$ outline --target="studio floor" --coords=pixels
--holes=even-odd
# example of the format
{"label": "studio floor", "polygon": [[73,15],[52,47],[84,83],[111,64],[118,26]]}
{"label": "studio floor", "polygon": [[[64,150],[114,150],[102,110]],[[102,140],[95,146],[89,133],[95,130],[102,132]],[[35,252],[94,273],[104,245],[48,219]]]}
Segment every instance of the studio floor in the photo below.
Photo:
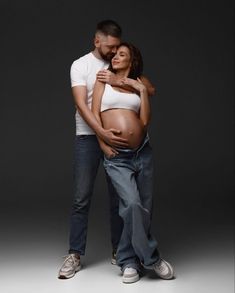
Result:
{"label": "studio floor", "polygon": [[[222,226],[220,231],[216,230],[204,233],[204,240],[189,246],[189,244],[195,242],[193,239],[179,243],[172,249],[165,247],[164,250],[165,258],[174,265],[176,273],[176,279],[168,281],[158,279],[152,271],[144,272],[144,274],[138,282],[131,284],[123,284],[121,280],[121,275],[118,267],[110,264],[110,248],[108,242],[103,244],[97,239],[95,244],[96,235],[91,231],[88,238],[87,254],[82,259],[83,266],[81,271],[77,273],[74,277],[68,280],[58,280],[57,274],[63,260],[62,255],[66,254],[65,227],[60,230],[52,229],[45,229],[45,225],[43,224],[30,234],[26,232],[31,225],[24,223],[22,231],[20,221],[15,225],[19,228],[14,233],[8,228],[1,242],[0,267],[0,292],[5,293],[63,293],[94,292],[111,293],[129,292],[188,293],[234,293],[234,265],[233,242],[233,235],[231,227],[226,229]],[[49,223],[47,227],[51,227]],[[20,233],[26,231],[25,234]]]}

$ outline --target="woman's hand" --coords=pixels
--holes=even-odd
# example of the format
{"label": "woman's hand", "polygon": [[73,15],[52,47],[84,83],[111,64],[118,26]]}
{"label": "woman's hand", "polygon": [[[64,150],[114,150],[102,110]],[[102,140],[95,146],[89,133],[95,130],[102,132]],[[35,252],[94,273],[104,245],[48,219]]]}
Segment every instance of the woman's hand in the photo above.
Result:
{"label": "woman's hand", "polygon": [[146,87],[143,83],[138,77],[137,80],[135,80],[130,78],[124,77],[126,78],[122,78],[121,81],[123,85],[126,85],[130,86],[136,90],[140,92],[147,91]]}
{"label": "woman's hand", "polygon": [[118,153],[119,152],[110,146],[104,143],[103,142],[100,146],[105,156],[109,159],[115,157]]}

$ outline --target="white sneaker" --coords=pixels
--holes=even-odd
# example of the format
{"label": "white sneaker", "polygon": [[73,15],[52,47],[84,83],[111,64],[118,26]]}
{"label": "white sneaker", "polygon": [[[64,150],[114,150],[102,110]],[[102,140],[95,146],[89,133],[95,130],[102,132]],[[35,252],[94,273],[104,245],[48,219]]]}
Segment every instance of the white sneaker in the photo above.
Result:
{"label": "white sneaker", "polygon": [[124,270],[122,279],[123,283],[131,283],[135,282],[139,280],[139,275],[136,269],[130,267],[126,267],[128,268],[124,268],[126,269]]}
{"label": "white sneaker", "polygon": [[153,265],[154,269],[154,270],[159,277],[166,280],[170,280],[170,279],[174,278],[174,271],[172,266],[166,261],[162,259],[161,258],[158,262]]}
{"label": "white sneaker", "polygon": [[75,274],[77,272],[81,269],[80,258],[75,255],[77,254],[69,254],[65,259],[59,271],[58,278],[61,279],[65,279],[72,278]]}

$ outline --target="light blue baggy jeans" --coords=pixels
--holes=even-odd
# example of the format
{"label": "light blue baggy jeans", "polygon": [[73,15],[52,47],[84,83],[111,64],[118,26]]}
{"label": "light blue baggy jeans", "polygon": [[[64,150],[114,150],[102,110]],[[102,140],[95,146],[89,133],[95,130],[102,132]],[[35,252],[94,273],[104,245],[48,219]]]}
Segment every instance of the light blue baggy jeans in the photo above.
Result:
{"label": "light blue baggy jeans", "polygon": [[119,197],[119,215],[122,217],[124,225],[117,252],[117,263],[121,268],[122,272],[127,267],[131,267],[140,270],[140,264],[147,268],[151,268],[153,264],[157,262],[160,256],[157,247],[157,242],[150,232],[152,213],[153,191],[153,172],[154,166],[151,145],[150,147],[148,135],[141,146],[137,149],[118,149],[119,154],[110,159],[106,157],[104,159],[104,165],[106,172],[110,178],[115,189]]}

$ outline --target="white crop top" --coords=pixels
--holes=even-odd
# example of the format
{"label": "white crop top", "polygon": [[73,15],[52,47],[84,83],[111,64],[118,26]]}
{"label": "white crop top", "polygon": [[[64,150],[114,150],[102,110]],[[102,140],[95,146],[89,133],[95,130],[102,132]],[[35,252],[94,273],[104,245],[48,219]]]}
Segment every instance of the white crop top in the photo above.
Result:
{"label": "white crop top", "polygon": [[140,98],[137,94],[133,93],[129,93],[121,92],[118,91],[113,89],[109,84],[106,84],[105,87],[102,98],[101,103],[101,112],[110,109],[120,108],[132,110],[138,113],[140,108],[140,104],[141,102]]}

